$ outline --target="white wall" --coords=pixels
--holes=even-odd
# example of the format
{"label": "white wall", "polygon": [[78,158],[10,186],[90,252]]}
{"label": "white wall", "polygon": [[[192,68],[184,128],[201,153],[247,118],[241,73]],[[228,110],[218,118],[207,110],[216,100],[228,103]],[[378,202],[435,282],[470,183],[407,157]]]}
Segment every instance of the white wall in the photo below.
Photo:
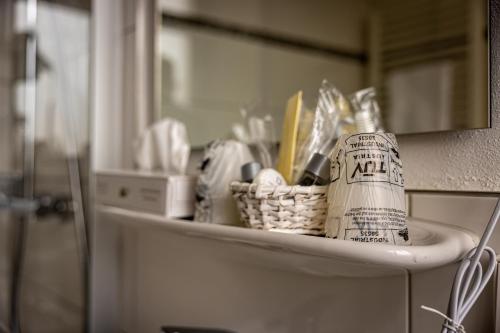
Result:
{"label": "white wall", "polygon": [[154,1],[150,0],[137,1],[133,0],[125,1],[118,0],[106,1],[95,1],[92,6],[94,18],[93,33],[94,46],[93,51],[93,82],[92,87],[93,97],[92,114],[93,170],[128,168],[133,168],[133,149],[134,141],[143,130],[153,122],[155,109],[154,94],[154,73],[155,67],[153,59],[154,29]]}
{"label": "white wall", "polygon": [[500,137],[500,113],[496,103],[492,109],[492,129],[486,129],[426,134],[398,136],[402,158],[404,162],[405,185],[408,190],[472,191],[483,192],[500,192]]}
{"label": "white wall", "polygon": [[93,76],[92,93],[93,97],[92,114],[92,152],[93,168],[110,168],[122,166],[124,158],[122,148],[124,132],[123,127],[123,116],[122,112],[124,103],[123,84],[123,43],[125,35],[123,20],[123,1],[116,0],[112,1],[93,1],[92,5],[93,11],[93,65],[92,72]]}

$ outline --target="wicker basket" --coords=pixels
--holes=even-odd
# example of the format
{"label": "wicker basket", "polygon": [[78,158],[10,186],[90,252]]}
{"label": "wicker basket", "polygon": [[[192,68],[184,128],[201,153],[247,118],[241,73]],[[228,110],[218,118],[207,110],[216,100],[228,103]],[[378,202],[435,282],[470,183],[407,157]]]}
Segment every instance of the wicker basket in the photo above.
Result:
{"label": "wicker basket", "polygon": [[274,186],[253,184],[237,182],[231,183],[231,190],[237,203],[242,221],[250,228],[299,234],[320,235],[324,235],[324,224],[327,212],[327,186]]}

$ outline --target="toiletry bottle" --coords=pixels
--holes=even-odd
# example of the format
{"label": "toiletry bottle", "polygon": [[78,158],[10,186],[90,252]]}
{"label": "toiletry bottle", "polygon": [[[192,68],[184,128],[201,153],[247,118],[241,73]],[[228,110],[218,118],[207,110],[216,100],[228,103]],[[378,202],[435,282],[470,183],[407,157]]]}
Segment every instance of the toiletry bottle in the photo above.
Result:
{"label": "toiletry bottle", "polygon": [[271,168],[266,168],[261,170],[260,170],[256,177],[254,178],[253,183],[264,185],[272,186],[276,186],[285,185],[287,184],[283,176],[277,171]]}
{"label": "toiletry bottle", "polygon": [[309,162],[306,167],[303,174],[299,180],[298,185],[304,186],[319,185],[326,185],[329,183],[330,173],[330,161],[328,157],[322,154],[318,153],[314,153],[314,154]]}
{"label": "toiletry bottle", "polygon": [[252,155],[247,145],[233,140],[215,140],[205,148],[203,160],[200,166],[200,173],[196,188],[196,200],[194,220],[198,222],[232,225],[239,225],[240,221],[239,214],[236,204],[232,197],[229,186],[232,182],[240,179],[240,166],[253,160]]}
{"label": "toiletry bottle", "polygon": [[351,95],[350,98],[351,103],[355,111],[354,118],[358,132],[363,133],[383,132],[384,130],[382,123],[379,106],[375,98],[376,94],[375,89],[373,87],[361,90],[360,90]]}
{"label": "toiletry bottle", "polygon": [[241,166],[241,170],[242,182],[248,183],[252,183],[254,179],[260,171],[262,169],[262,165],[258,162],[252,161],[254,162],[249,162]]}

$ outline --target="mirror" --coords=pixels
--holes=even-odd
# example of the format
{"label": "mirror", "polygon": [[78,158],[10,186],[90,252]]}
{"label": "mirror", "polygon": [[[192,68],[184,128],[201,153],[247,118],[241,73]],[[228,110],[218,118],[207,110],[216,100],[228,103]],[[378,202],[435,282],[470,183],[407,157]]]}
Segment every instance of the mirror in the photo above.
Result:
{"label": "mirror", "polygon": [[326,79],[346,95],[367,87],[375,87],[384,125],[387,131],[399,134],[430,132],[489,127],[488,107],[487,1],[455,0],[419,0],[404,2],[395,0],[305,1],[294,0],[242,1],[220,0],[157,0],[160,23],[156,44],[159,69],[158,73],[160,117],[173,117],[185,123],[193,146],[201,146],[214,139],[230,136],[233,124],[242,122],[241,109],[251,105],[260,114],[269,114],[273,116],[278,138],[287,99],[299,90],[303,91],[305,104],[311,109],[315,108],[321,81]]}

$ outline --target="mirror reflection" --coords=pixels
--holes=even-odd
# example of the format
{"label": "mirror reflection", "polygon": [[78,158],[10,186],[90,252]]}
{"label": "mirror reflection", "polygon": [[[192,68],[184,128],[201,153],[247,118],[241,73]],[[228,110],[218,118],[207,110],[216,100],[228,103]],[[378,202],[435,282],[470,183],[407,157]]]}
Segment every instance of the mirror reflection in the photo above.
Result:
{"label": "mirror reflection", "polygon": [[364,88],[374,87],[384,130],[395,133],[414,133],[488,127],[489,119],[487,104],[487,5],[485,1],[454,0],[420,0],[405,2],[395,0],[309,1],[274,0],[266,1],[194,0],[190,1],[158,0],[158,8],[161,24],[157,39],[158,73],[160,116],[176,118],[186,124],[192,146],[201,146],[216,138],[234,136],[247,113],[271,116],[279,138],[286,101],[299,90],[303,92],[304,105],[312,110],[317,106],[320,86],[325,79],[347,97]]}

